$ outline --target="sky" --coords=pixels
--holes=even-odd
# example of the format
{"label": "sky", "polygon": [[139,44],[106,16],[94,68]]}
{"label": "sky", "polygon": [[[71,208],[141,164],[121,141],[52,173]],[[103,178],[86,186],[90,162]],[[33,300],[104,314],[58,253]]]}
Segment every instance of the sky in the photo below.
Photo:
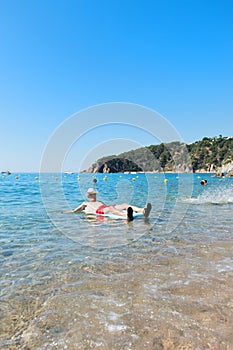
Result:
{"label": "sky", "polygon": [[[177,131],[184,142],[194,142],[204,137],[233,136],[233,1],[229,0],[86,0],[0,0],[0,149],[0,171],[9,170],[13,172],[39,171],[42,157],[47,144],[56,130],[72,116],[95,105],[121,102],[139,105],[155,111],[165,118]],[[64,165],[65,170],[78,171],[82,162],[93,152],[92,161],[105,153],[116,154],[138,145],[149,145],[155,143],[154,135],[137,128],[121,125],[108,125],[85,134],[80,140],[70,146]],[[129,142],[114,142],[115,139],[122,140],[129,140]],[[108,145],[101,149],[101,142]],[[98,122],[98,114],[94,118]]]}

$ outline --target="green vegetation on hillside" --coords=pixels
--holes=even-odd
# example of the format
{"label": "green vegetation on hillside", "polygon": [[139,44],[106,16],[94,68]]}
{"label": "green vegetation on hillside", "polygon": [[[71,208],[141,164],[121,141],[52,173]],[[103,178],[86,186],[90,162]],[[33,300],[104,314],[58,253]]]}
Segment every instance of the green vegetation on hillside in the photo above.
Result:
{"label": "green vegetation on hillside", "polygon": [[211,138],[205,137],[200,141],[188,145],[178,142],[178,141],[165,144],[153,145],[122,153],[119,155],[113,155],[99,159],[92,167],[89,171],[102,172],[125,172],[154,171],[158,172],[163,171],[179,171],[183,172],[194,171],[213,171],[219,167],[232,161],[233,161],[233,137],[222,137],[221,135],[218,137]]}
{"label": "green vegetation on hillside", "polygon": [[192,162],[194,172],[201,169],[208,170],[211,165],[213,164],[215,168],[220,167],[225,164],[233,160],[233,137],[229,138],[227,137],[223,137],[220,135],[219,137],[211,138],[204,137],[201,141],[198,141],[187,146]]}

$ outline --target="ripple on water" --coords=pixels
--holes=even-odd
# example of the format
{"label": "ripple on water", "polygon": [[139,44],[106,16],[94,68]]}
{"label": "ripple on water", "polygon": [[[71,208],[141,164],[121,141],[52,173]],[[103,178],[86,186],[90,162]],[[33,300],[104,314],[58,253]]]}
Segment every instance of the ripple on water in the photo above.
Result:
{"label": "ripple on water", "polygon": [[[173,221],[177,220],[175,229],[171,232],[166,230],[174,205],[176,186],[168,186],[175,181],[174,176],[166,186],[167,195],[164,191],[164,184],[159,177],[151,182],[155,188],[156,198],[152,198],[153,210],[149,224],[137,219],[129,225],[124,222],[88,220],[83,215],[64,216],[61,209],[54,212],[59,225],[56,229],[45,211],[38,193],[38,183],[34,184],[34,176],[28,179],[25,174],[24,183],[16,187],[12,180],[0,186],[6,204],[1,210],[0,237],[0,260],[1,320],[0,345],[2,349],[117,349],[137,350],[146,349],[231,349],[233,345],[232,327],[233,321],[233,305],[232,300],[233,290],[232,229],[233,225],[231,196],[233,191],[230,183],[221,182],[221,190],[216,188],[217,184],[214,179],[208,178],[208,187],[200,189],[199,182],[195,185],[193,199],[186,199],[189,205],[182,221],[174,214]],[[82,199],[75,191],[76,182],[68,178],[66,188],[72,204]],[[91,177],[87,176],[83,181],[88,187]],[[53,180],[49,184],[50,192],[56,185]],[[10,201],[6,200],[6,194],[10,197]]]}

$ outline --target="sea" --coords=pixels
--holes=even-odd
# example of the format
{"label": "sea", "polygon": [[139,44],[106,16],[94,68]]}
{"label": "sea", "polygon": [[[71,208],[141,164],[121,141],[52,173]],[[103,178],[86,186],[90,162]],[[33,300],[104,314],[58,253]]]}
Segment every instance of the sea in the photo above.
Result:
{"label": "sea", "polygon": [[[74,349],[87,350],[91,349],[106,350],[164,350],[190,349],[229,350],[233,348],[233,178],[216,177],[212,174],[95,174],[75,173],[53,174],[19,173],[0,176],[0,349]],[[126,203],[144,208],[148,201],[153,205],[149,218],[139,217],[132,221],[67,212],[83,203],[88,187],[94,187],[98,192],[98,199],[107,204]],[[201,185],[201,179],[207,179],[207,185]]]}

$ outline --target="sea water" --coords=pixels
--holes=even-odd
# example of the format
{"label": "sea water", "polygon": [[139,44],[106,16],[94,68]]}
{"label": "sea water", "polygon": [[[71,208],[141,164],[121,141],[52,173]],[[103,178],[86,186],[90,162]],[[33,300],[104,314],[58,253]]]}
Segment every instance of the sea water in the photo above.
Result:
{"label": "sea water", "polygon": [[[93,174],[14,174],[0,177],[0,196],[1,200],[0,215],[0,349],[7,349],[139,349],[233,349],[232,325],[233,321],[233,179],[193,174],[96,174],[97,184],[93,183]],[[98,198],[107,204],[124,202],[143,207],[148,201],[153,205],[149,219],[139,218],[129,223],[125,220],[116,220],[65,212],[83,203],[87,188],[95,186],[99,193]],[[207,185],[203,186],[199,183],[203,178],[207,179]]]}

